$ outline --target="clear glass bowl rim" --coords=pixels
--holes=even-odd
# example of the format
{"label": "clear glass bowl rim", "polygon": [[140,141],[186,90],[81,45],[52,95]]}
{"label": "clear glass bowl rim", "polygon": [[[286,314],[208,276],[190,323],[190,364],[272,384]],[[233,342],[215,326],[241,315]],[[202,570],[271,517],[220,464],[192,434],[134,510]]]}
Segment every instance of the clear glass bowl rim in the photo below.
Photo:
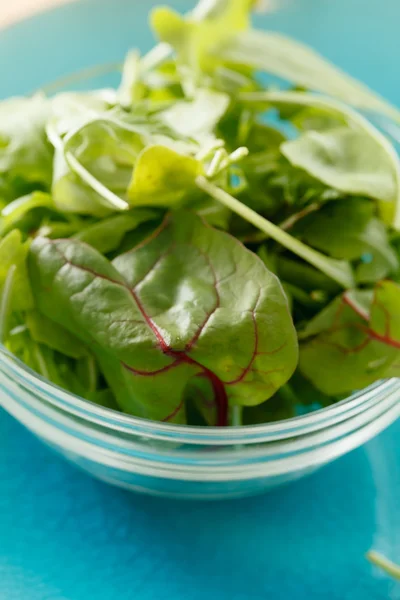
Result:
{"label": "clear glass bowl rim", "polygon": [[0,368],[15,382],[23,385],[26,390],[43,393],[47,402],[72,417],[77,417],[89,427],[96,424],[106,428],[109,432],[129,434],[172,442],[202,445],[228,445],[248,443],[252,444],[282,440],[319,431],[335,425],[348,418],[363,412],[364,408],[379,394],[391,394],[397,391],[400,404],[400,379],[391,379],[377,382],[355,393],[335,404],[295,417],[277,422],[255,425],[220,427],[206,427],[171,424],[149,420],[129,415],[92,403],[57,386],[36,373],[0,345]]}

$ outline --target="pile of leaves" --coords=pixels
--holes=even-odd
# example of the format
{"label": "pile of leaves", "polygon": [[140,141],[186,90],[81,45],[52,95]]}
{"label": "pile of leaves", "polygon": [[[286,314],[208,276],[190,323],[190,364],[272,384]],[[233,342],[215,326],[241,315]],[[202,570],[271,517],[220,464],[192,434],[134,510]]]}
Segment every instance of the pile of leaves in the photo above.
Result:
{"label": "pile of leaves", "polygon": [[90,401],[137,416],[167,422],[216,425],[259,423],[292,416],[300,411],[328,405],[376,381],[400,374],[400,168],[396,151],[388,137],[371,122],[389,123],[400,120],[397,109],[306,47],[280,35],[250,28],[251,0],[203,0],[187,18],[163,7],[151,12],[151,25],[161,43],[144,56],[133,50],[125,61],[120,89],[10,99],[0,104],[0,333],[2,346],[48,380]]}

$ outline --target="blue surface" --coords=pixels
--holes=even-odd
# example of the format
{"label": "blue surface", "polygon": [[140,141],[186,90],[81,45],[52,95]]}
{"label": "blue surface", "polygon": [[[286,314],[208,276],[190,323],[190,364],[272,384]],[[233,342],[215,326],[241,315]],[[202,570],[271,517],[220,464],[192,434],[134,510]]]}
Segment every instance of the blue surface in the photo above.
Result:
{"label": "blue surface", "polygon": [[[11,600],[109,600],[131,598],[139,600],[203,600],[207,598],[222,600],[395,600],[400,598],[400,585],[371,567],[363,556],[371,546],[400,562],[400,422],[379,437],[310,478],[256,499],[209,504],[176,502],[131,495],[92,480],[51,453],[3,412],[0,417],[0,599]],[[59,9],[16,26],[0,34],[0,96],[26,92],[81,67],[119,60],[131,44],[149,48],[153,40],[145,25],[147,9],[153,2],[126,0],[91,0]],[[305,40],[400,105],[398,26],[400,19],[400,1],[391,0],[286,0],[286,10],[263,21],[267,25]],[[183,0],[172,3],[181,9],[191,4]]]}

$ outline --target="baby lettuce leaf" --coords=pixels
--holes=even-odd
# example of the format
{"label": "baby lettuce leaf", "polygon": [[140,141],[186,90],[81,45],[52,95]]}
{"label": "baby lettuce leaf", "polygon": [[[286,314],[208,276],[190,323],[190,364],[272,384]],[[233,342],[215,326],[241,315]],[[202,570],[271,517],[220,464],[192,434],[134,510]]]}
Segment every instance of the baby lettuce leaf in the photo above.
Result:
{"label": "baby lettuce leaf", "polygon": [[387,154],[374,139],[363,132],[345,127],[341,127],[324,132],[308,131],[294,140],[285,142],[281,145],[281,151],[291,164],[304,170],[317,179],[329,186],[348,194],[359,194],[389,203],[396,197],[396,183],[394,178],[392,166],[388,159]]}
{"label": "baby lettuce leaf", "polygon": [[202,164],[193,157],[181,154],[166,146],[160,145],[153,145],[145,148],[140,154],[136,163],[128,190],[128,197],[132,206],[172,206],[180,203],[186,194],[195,188],[196,177],[202,173]]}
{"label": "baby lettuce leaf", "polygon": [[151,25],[156,34],[161,41],[172,46],[176,53],[178,63],[190,68],[196,76],[202,71],[212,71],[220,61],[209,53],[209,48],[215,45],[220,45],[236,33],[247,29],[250,24],[250,11],[256,0],[218,0],[214,2],[203,3],[194,11],[196,15],[185,18],[171,9],[164,7],[154,9],[151,14]]}
{"label": "baby lettuce leaf", "polygon": [[195,97],[190,101],[180,101],[176,102],[169,108],[158,114],[158,117],[163,123],[180,136],[198,138],[202,138],[213,133],[218,123],[227,110],[230,102],[229,96],[223,93],[205,89],[196,90]]}
{"label": "baby lettuce leaf", "polygon": [[0,223],[0,233],[2,234],[18,224],[19,221],[30,211],[37,208],[54,208],[54,204],[51,196],[47,193],[36,191],[15,200],[6,205],[1,212]]}
{"label": "baby lettuce leaf", "polygon": [[361,389],[382,378],[390,376],[394,365],[399,364],[400,352],[400,286],[392,281],[383,281],[377,284],[372,294],[367,291],[358,291],[348,292],[339,297],[311,321],[300,335],[300,354],[299,367],[302,374],[324,393],[335,396]]}
{"label": "baby lettuce leaf", "polygon": [[289,81],[299,86],[329,95],[357,108],[372,111],[383,114],[400,122],[400,111],[362,83],[342,71],[310,48],[297,41],[274,32],[266,32],[255,30],[250,30],[239,33],[233,37],[222,39],[220,45],[214,46],[210,45],[207,49],[220,58],[229,62],[263,71]]}
{"label": "baby lettuce leaf", "polygon": [[137,248],[116,258],[112,264],[92,248],[77,240],[59,240],[37,239],[33,242],[29,259],[29,272],[37,305],[41,312],[87,343],[96,356],[121,407],[127,412],[153,419],[178,422],[185,422],[184,391],[194,376],[209,380],[217,410],[217,424],[227,423],[228,405],[256,405],[273,395],[290,377],[297,365],[297,342],[285,295],[277,277],[269,272],[260,259],[227,234],[213,229],[192,212],[178,211],[169,215],[157,232]]}
{"label": "baby lettuce leaf", "polygon": [[23,242],[21,234],[19,230],[15,229],[0,241],[0,295],[2,294],[10,269],[14,270],[12,289],[11,304],[13,311],[23,311],[33,308],[33,300],[27,272],[26,261],[29,249],[29,242]]}
{"label": "baby lettuce leaf", "polygon": [[49,113],[49,103],[44,97],[37,95],[31,98],[11,98],[0,103],[0,175],[4,174],[12,186],[14,179],[19,178],[23,181],[47,186],[51,183],[52,149],[46,138],[45,126]]}

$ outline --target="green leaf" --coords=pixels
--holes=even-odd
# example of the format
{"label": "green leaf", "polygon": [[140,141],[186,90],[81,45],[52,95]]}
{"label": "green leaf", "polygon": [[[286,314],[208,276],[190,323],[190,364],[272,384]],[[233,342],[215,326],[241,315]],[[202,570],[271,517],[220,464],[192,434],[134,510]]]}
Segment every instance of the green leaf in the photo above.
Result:
{"label": "green leaf", "polygon": [[353,292],[338,298],[311,321],[301,335],[300,356],[299,366],[302,373],[319,389],[326,394],[335,396],[348,393],[365,387],[382,378],[390,376],[393,365],[398,364],[400,355],[400,286],[390,281],[383,281],[376,285],[372,298],[370,292]]}
{"label": "green leaf", "polygon": [[196,178],[196,185],[202,190],[217,200],[247,221],[265,233],[281,245],[311,264],[345,288],[349,288],[353,287],[354,281],[352,270],[350,265],[344,261],[338,261],[319,253],[288,234],[273,223],[264,218],[229,194],[201,176]]}
{"label": "green leaf", "polygon": [[72,214],[90,215],[100,218],[109,215],[111,211],[110,205],[103,200],[102,196],[95,191],[81,180],[69,167],[65,159],[62,151],[56,151],[54,163],[52,191],[52,195],[56,208],[61,212]]}
{"label": "green leaf", "polygon": [[[376,143],[376,150],[379,161],[379,167],[378,172],[374,171],[374,183],[376,175],[383,177],[382,171],[391,170],[393,182],[393,195],[387,199],[388,187],[387,181],[382,200],[379,205],[381,215],[384,222],[398,230],[400,229],[400,163],[398,155],[391,141],[364,117],[349,107],[334,100],[318,96],[308,93],[292,91],[266,91],[264,92],[241,94],[241,100],[247,105],[255,105],[267,107],[275,106],[279,108],[288,106],[309,107],[322,111],[331,116],[338,116],[346,122],[352,130],[361,132],[370,137],[368,144],[372,154],[372,145]],[[363,181],[363,170],[356,160],[356,182],[352,181],[352,186],[360,184],[360,176]],[[326,163],[326,153],[324,153],[322,166],[325,176],[329,169]],[[340,172],[336,174],[338,181],[344,183],[343,173]],[[383,152],[386,158],[386,167],[383,166]],[[333,173],[328,173],[330,178]]]}
{"label": "green leaf", "polygon": [[51,181],[52,150],[46,139],[45,130],[46,121],[49,115],[49,102],[39,94],[31,98],[11,98],[0,103],[0,174],[4,173],[10,183],[17,178],[30,182],[47,186]]}
{"label": "green leaf", "polygon": [[285,79],[302,87],[329,95],[358,108],[381,113],[398,121],[400,120],[400,111],[365,85],[344,72],[322,57],[312,49],[295,40],[274,32],[266,32],[254,30],[249,30],[227,40],[221,40],[221,45],[209,47],[213,53],[225,60],[254,68]]}
{"label": "green leaf", "polygon": [[77,233],[73,237],[90,245],[101,253],[106,254],[118,249],[125,235],[129,232],[135,230],[138,226],[147,221],[154,220],[158,217],[158,212],[153,210],[141,209],[136,209],[133,211],[120,215],[113,216],[94,223],[82,229]]}
{"label": "green leaf", "polygon": [[213,133],[218,123],[225,113],[230,103],[230,99],[228,95],[211,90],[203,89],[198,89],[192,101],[180,101],[176,102],[166,110],[157,115],[161,121],[180,136],[204,139],[208,135]]}
{"label": "green leaf", "polygon": [[236,33],[248,29],[250,22],[250,10],[254,4],[254,0],[218,0],[206,3],[196,9],[195,14],[185,18],[169,8],[163,7],[154,9],[151,14],[151,25],[160,40],[172,46],[176,52],[178,62],[192,69],[194,73],[213,70],[219,61],[214,57],[210,55],[209,49],[224,42]]}
{"label": "green leaf", "polygon": [[181,422],[185,419],[183,402],[185,390],[192,377],[205,377],[211,384],[218,409],[218,424],[226,424],[228,403],[254,405],[267,399],[290,377],[297,363],[297,342],[286,299],[277,278],[267,270],[259,259],[227,234],[214,230],[192,213],[177,212],[171,214],[157,233],[141,246],[119,257],[111,264],[93,249],[77,240],[53,241],[38,238],[32,245],[30,260],[30,276],[39,308],[42,312],[84,340],[96,355],[119,403],[125,411],[149,418]]}
{"label": "green leaf", "polygon": [[304,218],[295,226],[294,231],[302,239],[312,246],[327,253],[335,258],[348,260],[361,259],[361,263],[357,267],[355,273],[358,283],[374,283],[397,271],[400,265],[394,249],[390,246],[386,229],[383,223],[373,216],[374,212],[373,204],[365,198],[347,198],[328,203],[317,212]]}
{"label": "green leaf", "polygon": [[12,297],[11,306],[14,311],[21,311],[30,309],[33,305],[33,300],[26,267],[26,261],[29,248],[29,243],[22,241],[21,233],[15,229],[0,241],[0,296],[3,290],[10,268],[15,267],[12,286]]}
{"label": "green leaf", "polygon": [[81,341],[70,333],[68,330],[36,311],[31,311],[25,316],[26,324],[34,341],[44,345],[69,357],[77,359],[81,358],[87,354],[87,352]]}
{"label": "green leaf", "polygon": [[315,178],[332,187],[345,193],[362,195],[390,203],[396,195],[396,184],[394,179],[392,166],[388,160],[386,152],[369,136],[363,132],[346,127],[342,127],[324,132],[309,131],[301,135],[295,140],[284,142],[281,146],[282,153],[293,165],[306,171]]}
{"label": "green leaf", "polygon": [[0,231],[3,233],[8,230],[13,226],[17,225],[18,221],[26,215],[30,211],[37,208],[54,208],[54,204],[50,195],[46,193],[38,191],[19,198],[6,205],[1,212],[0,227]]}
{"label": "green leaf", "polygon": [[202,172],[202,164],[193,157],[181,154],[170,148],[160,145],[146,147],[139,156],[135,166],[131,182],[128,189],[128,198],[133,206],[173,206],[179,204],[188,193],[195,188],[196,177]]}

